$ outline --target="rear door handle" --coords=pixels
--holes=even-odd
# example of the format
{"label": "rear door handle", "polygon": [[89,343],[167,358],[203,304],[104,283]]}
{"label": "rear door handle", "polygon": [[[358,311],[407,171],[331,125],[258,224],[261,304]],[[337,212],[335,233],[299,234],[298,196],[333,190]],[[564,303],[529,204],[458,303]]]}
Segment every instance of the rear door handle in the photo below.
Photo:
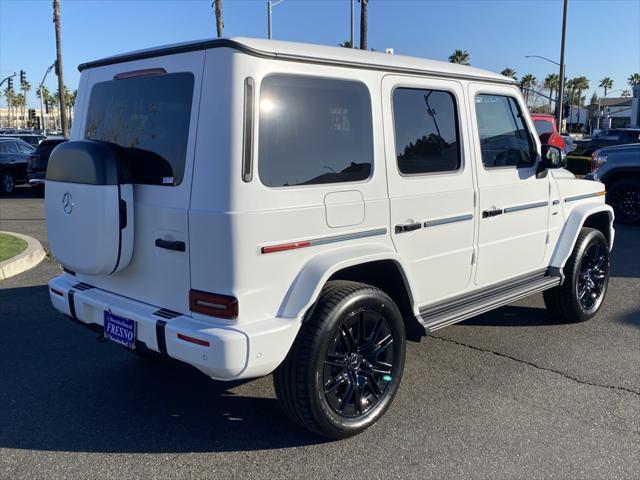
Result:
{"label": "rear door handle", "polygon": [[168,250],[184,252],[186,249],[184,241],[170,241],[157,238],[155,241],[155,245],[160,248],[168,249]]}
{"label": "rear door handle", "polygon": [[419,229],[423,226],[421,222],[415,222],[417,223],[395,225],[395,232],[396,234],[401,233],[412,231]]}
{"label": "rear door handle", "polygon": [[482,216],[483,218],[487,218],[497,216],[503,214],[503,209],[493,209],[491,210],[486,210],[482,212]]}

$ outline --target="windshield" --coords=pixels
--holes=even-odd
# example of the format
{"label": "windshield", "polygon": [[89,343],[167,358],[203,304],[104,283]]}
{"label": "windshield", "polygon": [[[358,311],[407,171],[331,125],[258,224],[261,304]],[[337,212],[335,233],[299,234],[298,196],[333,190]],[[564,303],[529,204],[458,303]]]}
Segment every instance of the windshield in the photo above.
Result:
{"label": "windshield", "polygon": [[182,181],[185,163],[193,92],[194,76],[190,73],[175,73],[168,74],[121,79],[98,83],[92,88],[85,130],[85,138],[113,143],[123,147],[134,178],[135,183],[178,185]]}

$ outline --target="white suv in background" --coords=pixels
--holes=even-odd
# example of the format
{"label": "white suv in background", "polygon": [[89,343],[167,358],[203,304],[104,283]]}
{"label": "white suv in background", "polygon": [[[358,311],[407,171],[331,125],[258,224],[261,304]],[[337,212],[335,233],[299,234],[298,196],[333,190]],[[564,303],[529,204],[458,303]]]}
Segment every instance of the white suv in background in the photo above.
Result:
{"label": "white suv in background", "polygon": [[83,64],[71,141],[59,145],[51,155],[46,180],[46,214],[51,248],[65,272],[50,281],[50,297],[57,310],[130,349],[161,354],[188,363],[216,380],[230,380],[274,374],[275,390],[285,412],[297,423],[331,439],[354,435],[374,423],[391,404],[403,374],[406,341],[543,290],[546,305],[560,321],[586,321],[598,312],[607,290],[613,214],[600,183],[579,180],[562,168],[563,157],[558,148],[540,145],[520,91],[511,79],[474,68],[422,59],[357,50],[251,39],[220,39],[174,45],[125,54]]}

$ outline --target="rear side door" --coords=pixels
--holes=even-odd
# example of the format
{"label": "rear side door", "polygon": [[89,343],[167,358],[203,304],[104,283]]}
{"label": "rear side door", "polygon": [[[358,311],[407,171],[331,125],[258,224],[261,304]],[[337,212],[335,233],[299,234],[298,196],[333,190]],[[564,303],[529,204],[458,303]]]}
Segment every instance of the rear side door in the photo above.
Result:
{"label": "rear side door", "polygon": [[484,286],[537,270],[544,267],[543,262],[546,250],[550,187],[548,176],[537,178],[536,169],[539,161],[538,144],[533,134],[534,130],[519,92],[515,87],[469,84],[469,103],[475,110],[471,116],[477,162],[476,167],[479,195],[479,212],[478,262],[474,282],[479,286]]}
{"label": "rear side door", "polygon": [[420,304],[430,303],[464,291],[470,283],[474,251],[474,189],[472,168],[468,146],[467,114],[462,85],[454,81],[398,76],[386,76],[382,83],[385,140],[392,237],[396,248],[406,262],[415,296]]}

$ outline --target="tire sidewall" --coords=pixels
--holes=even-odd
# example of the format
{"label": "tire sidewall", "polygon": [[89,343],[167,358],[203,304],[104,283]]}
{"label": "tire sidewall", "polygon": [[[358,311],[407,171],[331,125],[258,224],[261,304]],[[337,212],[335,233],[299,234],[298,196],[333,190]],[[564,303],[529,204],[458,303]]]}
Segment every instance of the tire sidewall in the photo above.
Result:
{"label": "tire sidewall", "polygon": [[[322,340],[316,343],[312,356],[313,360],[310,364],[309,373],[307,377],[309,390],[312,394],[311,403],[313,412],[320,412],[316,417],[316,421],[332,430],[340,436],[347,436],[357,433],[376,422],[385,412],[391,404],[400,384],[404,366],[406,345],[403,319],[396,305],[387,295],[380,291],[364,289],[353,293],[342,300],[323,321],[321,335]],[[334,412],[325,397],[323,381],[324,361],[331,341],[349,314],[364,307],[378,311],[386,320],[394,338],[394,361],[391,380],[384,395],[372,409],[364,415],[355,419],[344,418]]]}
{"label": "tire sidewall", "polygon": [[[596,315],[602,306],[607,292],[609,280],[610,264],[609,246],[603,234],[599,231],[595,230],[591,230],[582,240],[574,252],[575,263],[571,273],[570,284],[573,307],[577,317],[578,321],[585,321]],[[598,243],[602,247],[606,257],[606,265],[607,271],[598,307],[590,311],[585,310],[580,303],[577,293],[577,287],[580,273],[580,269],[585,259],[584,258],[586,252],[590,246]]]}

